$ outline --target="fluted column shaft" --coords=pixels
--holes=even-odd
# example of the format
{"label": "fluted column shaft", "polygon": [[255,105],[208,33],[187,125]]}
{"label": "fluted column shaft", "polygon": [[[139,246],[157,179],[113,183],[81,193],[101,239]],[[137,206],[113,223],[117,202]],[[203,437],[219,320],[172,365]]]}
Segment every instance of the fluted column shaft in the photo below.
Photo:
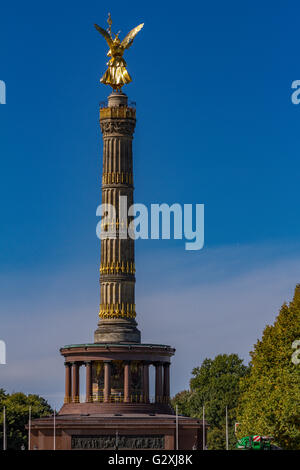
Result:
{"label": "fluted column shaft", "polygon": [[[134,308],[135,300],[134,285],[135,281],[134,246],[134,240],[127,236],[127,226],[130,221],[127,217],[128,209],[133,203],[132,143],[132,135],[135,123],[134,119],[126,120],[106,119],[101,121],[103,134],[103,166],[102,189],[102,204],[109,204],[115,208],[115,220],[109,216],[107,225],[103,224],[102,228],[109,232],[115,230],[117,238],[107,238],[101,241],[101,263],[100,267],[101,307],[100,317],[107,318],[118,318],[118,316],[132,318],[136,317]],[[120,218],[120,196],[126,197],[127,201],[124,207],[125,218]]]}
{"label": "fluted column shaft", "polygon": [[149,402],[149,365],[148,363],[144,363],[143,366],[143,390],[144,402],[147,403]]}
{"label": "fluted column shaft", "polygon": [[[128,106],[126,94],[113,94],[108,97],[108,106],[100,109],[100,124],[103,137],[102,205],[107,205],[107,211],[102,220],[101,232],[100,295],[99,329],[95,331],[95,342],[140,342],[140,332],[136,329],[135,288],[135,271],[134,240],[128,234],[128,227],[134,216],[128,216],[128,209],[133,205],[133,172],[132,143],[136,120],[134,108]],[[121,206],[124,210],[120,211]]]}
{"label": "fluted column shaft", "polygon": [[111,387],[111,366],[110,362],[105,362],[104,365],[104,402],[108,402],[110,401]]}
{"label": "fluted column shaft", "polygon": [[92,363],[89,361],[85,363],[86,367],[86,402],[90,402],[94,401],[92,399],[93,394],[92,391]]}
{"label": "fluted column shaft", "polygon": [[130,362],[125,362],[124,365],[124,402],[126,403],[130,402],[131,386],[131,375]]}
{"label": "fluted column shaft", "polygon": [[163,388],[163,393],[164,401],[167,402],[169,401],[170,397],[170,364],[168,363],[164,363],[163,367],[164,371]]}
{"label": "fluted column shaft", "polygon": [[156,363],[155,366],[155,401],[156,403],[160,403],[162,400],[162,364],[160,363]]}
{"label": "fluted column shaft", "polygon": [[65,397],[64,402],[66,403],[70,403],[71,401],[71,382],[72,384],[71,375],[71,364],[67,362],[65,364]]}
{"label": "fluted column shaft", "polygon": [[79,398],[79,392],[80,388],[79,379],[79,364],[78,362],[74,362],[73,364],[72,362],[72,401],[73,403],[77,403],[80,401]]}

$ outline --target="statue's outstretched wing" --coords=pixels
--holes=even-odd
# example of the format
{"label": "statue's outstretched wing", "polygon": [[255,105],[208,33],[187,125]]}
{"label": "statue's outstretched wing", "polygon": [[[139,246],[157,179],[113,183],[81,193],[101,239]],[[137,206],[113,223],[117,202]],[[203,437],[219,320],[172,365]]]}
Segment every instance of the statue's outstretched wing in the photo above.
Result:
{"label": "statue's outstretched wing", "polygon": [[144,24],[144,22],[133,29],[126,35],[121,44],[121,46],[125,49],[127,49],[132,45],[133,41],[133,40],[139,31],[143,28]]}
{"label": "statue's outstretched wing", "polygon": [[102,28],[96,24],[94,25],[97,30],[106,40],[109,47],[110,49],[113,43],[111,38],[107,31]]}

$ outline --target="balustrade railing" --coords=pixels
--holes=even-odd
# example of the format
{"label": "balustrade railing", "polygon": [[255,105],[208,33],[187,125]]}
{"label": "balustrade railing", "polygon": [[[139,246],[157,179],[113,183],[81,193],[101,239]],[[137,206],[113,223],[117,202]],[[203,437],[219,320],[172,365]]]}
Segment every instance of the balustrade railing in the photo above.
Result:
{"label": "balustrade railing", "polygon": [[[170,398],[161,396],[156,398],[153,396],[148,397],[140,393],[134,393],[129,396],[129,403],[150,403],[155,404],[153,403],[170,404]],[[115,392],[110,394],[110,397],[106,403],[125,403],[124,398],[123,392],[119,394]],[[105,403],[103,391],[101,394],[97,393],[93,395],[93,403]]]}

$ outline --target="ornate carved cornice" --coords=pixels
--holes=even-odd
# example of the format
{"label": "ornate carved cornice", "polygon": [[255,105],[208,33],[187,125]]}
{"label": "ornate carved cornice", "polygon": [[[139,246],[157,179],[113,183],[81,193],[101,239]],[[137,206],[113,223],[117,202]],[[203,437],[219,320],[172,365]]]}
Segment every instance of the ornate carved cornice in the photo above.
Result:
{"label": "ornate carved cornice", "polygon": [[99,317],[102,318],[125,318],[134,319],[136,316],[135,308],[135,304],[129,303],[115,303],[113,304],[100,304],[100,308]]}

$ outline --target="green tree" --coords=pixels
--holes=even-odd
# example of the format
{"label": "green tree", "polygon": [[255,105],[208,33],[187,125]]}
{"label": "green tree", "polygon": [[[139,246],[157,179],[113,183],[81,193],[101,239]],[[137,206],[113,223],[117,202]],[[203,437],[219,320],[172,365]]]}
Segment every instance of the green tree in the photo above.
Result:
{"label": "green tree", "polygon": [[226,436],[225,415],[227,405],[228,413],[229,443],[229,447],[233,449],[236,442],[236,438],[234,434],[234,424],[236,421],[236,409],[240,393],[239,383],[241,378],[247,374],[248,368],[244,365],[242,360],[235,354],[225,355],[217,355],[214,359],[205,359],[200,367],[195,368],[192,372],[193,377],[190,382],[190,392],[186,391],[176,395],[173,400],[173,406],[177,404],[179,413],[202,419],[203,407],[205,405],[205,417],[209,424],[209,428],[207,436],[207,445],[209,449],[225,449],[226,445],[225,434]]}
{"label": "green tree", "polygon": [[274,442],[285,449],[300,449],[300,366],[293,363],[291,359],[293,351],[292,346],[293,341],[300,339],[300,285],[296,285],[293,301],[288,305],[284,304],[272,326],[266,326],[261,339],[255,344],[254,349],[251,353],[251,373],[241,381],[242,394],[238,410],[238,418],[239,424],[238,437],[254,434],[270,435],[274,437]]}
{"label": "green tree", "polygon": [[53,413],[52,409],[45,399],[37,395],[26,395],[22,393],[6,394],[1,388],[0,393],[0,404],[1,408],[0,423],[1,428],[0,439],[2,439],[3,435],[2,429],[3,425],[3,415],[2,410],[4,405],[6,409],[7,449],[20,450],[23,444],[27,449],[28,439],[28,431],[24,428],[28,424],[29,414],[29,408],[31,405],[31,415],[33,419],[48,415]]}
{"label": "green tree", "polygon": [[0,408],[2,408],[2,401],[5,399],[6,395],[5,390],[1,388],[0,389]]}
{"label": "green tree", "polygon": [[191,392],[186,390],[185,390],[181,392],[180,392],[175,395],[171,401],[171,404],[174,410],[176,409],[176,404],[178,407],[178,413],[185,416],[190,416],[191,411],[190,404],[190,400]]}

